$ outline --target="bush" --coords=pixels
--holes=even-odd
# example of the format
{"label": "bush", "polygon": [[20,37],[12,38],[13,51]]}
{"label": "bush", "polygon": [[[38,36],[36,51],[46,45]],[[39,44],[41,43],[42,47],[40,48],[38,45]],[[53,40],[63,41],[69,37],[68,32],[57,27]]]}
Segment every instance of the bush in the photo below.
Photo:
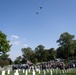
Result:
{"label": "bush", "polygon": [[0,60],[0,66],[4,66],[9,65],[9,61],[7,60]]}

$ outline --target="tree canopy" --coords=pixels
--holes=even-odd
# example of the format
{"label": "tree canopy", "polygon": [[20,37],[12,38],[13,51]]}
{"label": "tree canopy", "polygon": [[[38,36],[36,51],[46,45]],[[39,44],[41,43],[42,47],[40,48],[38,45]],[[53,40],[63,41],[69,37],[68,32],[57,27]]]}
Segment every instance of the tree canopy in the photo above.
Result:
{"label": "tree canopy", "polygon": [[[10,51],[11,45],[9,44],[10,42],[11,41],[7,40],[7,36],[3,33],[0,31],[0,59],[2,63],[3,61],[3,60],[7,60],[7,59],[9,55],[6,53]],[[6,62],[7,61],[5,61],[5,62]]]}
{"label": "tree canopy", "polygon": [[[75,36],[70,34],[67,32],[61,34],[59,40],[58,38],[57,43],[59,43],[59,48],[57,50],[58,56],[65,58],[69,58],[73,56],[74,54],[74,50],[76,46],[76,42],[75,38],[74,40]],[[62,54],[62,55],[61,56],[61,54]]]}

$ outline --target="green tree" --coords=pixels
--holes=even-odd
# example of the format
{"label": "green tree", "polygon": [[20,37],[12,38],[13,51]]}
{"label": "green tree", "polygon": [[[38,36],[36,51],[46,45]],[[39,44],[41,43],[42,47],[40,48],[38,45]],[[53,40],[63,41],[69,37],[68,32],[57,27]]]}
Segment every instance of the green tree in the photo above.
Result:
{"label": "green tree", "polygon": [[44,49],[43,53],[42,51],[42,55],[43,59],[42,57],[43,61],[47,62],[48,60],[49,53],[47,49]]}
{"label": "green tree", "polygon": [[65,53],[64,48],[60,47],[58,49],[57,47],[56,54],[57,59],[58,58],[62,58],[63,59],[67,57],[67,55],[65,55]]}
{"label": "green tree", "polygon": [[14,63],[17,64],[21,64],[22,60],[22,58],[23,57],[19,56],[15,59]]}
{"label": "green tree", "polygon": [[7,40],[7,36],[3,33],[0,31],[0,54],[5,54],[10,51],[10,49],[11,45],[9,44],[10,42],[11,41]]}
{"label": "green tree", "polygon": [[[59,47],[58,51],[61,50],[61,52],[63,52],[63,57],[65,58],[69,58],[68,59],[74,55],[74,48],[75,48],[74,44],[74,40],[75,36],[70,34],[67,32],[61,34],[59,40],[58,38],[57,43],[59,43]],[[65,55],[64,56],[64,54],[65,54]],[[62,53],[61,53],[61,54],[62,54]]]}
{"label": "green tree", "polygon": [[27,62],[26,58],[22,58],[21,64],[22,63],[23,64],[27,63]]}
{"label": "green tree", "polygon": [[[6,64],[8,56],[10,56],[6,53],[10,51],[11,45],[9,44],[10,42],[11,41],[7,40],[7,36],[3,33],[0,31],[0,60],[2,61],[6,60],[5,63]],[[0,62],[0,64],[1,64],[1,63]]]}
{"label": "green tree", "polygon": [[50,60],[54,60],[56,57],[56,52],[54,48],[50,48],[48,51],[49,53],[48,58],[49,62]]}
{"label": "green tree", "polygon": [[22,53],[23,59],[27,60],[31,60],[31,57],[33,53],[33,50],[29,47],[25,48],[20,49],[22,50]]}
{"label": "green tree", "polygon": [[35,64],[39,61],[38,60],[34,51],[33,51],[32,55],[30,57],[30,61]]}
{"label": "green tree", "polygon": [[35,65],[38,61],[38,60],[35,56],[32,60],[32,61]]}
{"label": "green tree", "polygon": [[38,62],[42,62],[44,57],[43,58],[44,46],[42,45],[40,45],[35,48],[36,57],[38,60]]}
{"label": "green tree", "polygon": [[74,57],[76,60],[76,40],[74,40],[74,46],[73,44],[74,48]]}
{"label": "green tree", "polygon": [[8,60],[9,64],[9,65],[13,64],[13,62],[11,58],[6,59]]}

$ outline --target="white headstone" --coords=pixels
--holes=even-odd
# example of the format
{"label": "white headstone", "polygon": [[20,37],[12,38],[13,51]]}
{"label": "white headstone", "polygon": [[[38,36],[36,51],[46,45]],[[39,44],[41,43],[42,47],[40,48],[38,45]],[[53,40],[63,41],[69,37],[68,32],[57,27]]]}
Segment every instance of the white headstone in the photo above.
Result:
{"label": "white headstone", "polygon": [[19,75],[18,70],[15,70],[17,71],[13,74],[15,75]]}
{"label": "white headstone", "polygon": [[44,70],[43,69],[44,75],[46,75],[46,71]]}
{"label": "white headstone", "polygon": [[15,72],[14,75],[19,75],[19,73]]}
{"label": "white headstone", "polygon": [[39,70],[39,75],[40,73],[40,68]]}
{"label": "white headstone", "polygon": [[5,71],[2,71],[2,75],[5,75]]}
{"label": "white headstone", "polygon": [[36,69],[37,73],[39,70],[37,67]]}
{"label": "white headstone", "polygon": [[64,70],[62,70],[63,75],[64,74]]}
{"label": "white headstone", "polygon": [[10,70],[8,70],[7,74],[10,74]]}
{"label": "white headstone", "polygon": [[27,70],[25,71],[25,75],[28,75]]}
{"label": "white headstone", "polygon": [[32,74],[35,75],[35,71],[34,69]]}
{"label": "white headstone", "polygon": [[18,70],[16,70],[16,73],[18,73]]}
{"label": "white headstone", "polygon": [[50,70],[50,75],[52,75],[52,70]]}
{"label": "white headstone", "polygon": [[25,70],[23,68],[23,73],[25,73]]}

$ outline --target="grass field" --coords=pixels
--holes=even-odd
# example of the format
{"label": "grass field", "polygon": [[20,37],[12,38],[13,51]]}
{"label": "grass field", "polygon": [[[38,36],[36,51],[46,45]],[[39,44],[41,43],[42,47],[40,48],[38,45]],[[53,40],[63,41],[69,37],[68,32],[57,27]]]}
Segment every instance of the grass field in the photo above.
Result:
{"label": "grass field", "polygon": [[[60,74],[60,71],[58,69],[57,74],[56,73],[56,71],[53,71],[52,75],[72,75],[76,75],[76,69],[71,70],[67,71],[69,72],[63,73]],[[15,71],[11,71],[10,74],[7,74],[7,70],[5,73],[5,75],[6,75],[14,75]],[[42,71],[41,70],[40,74],[38,73],[40,72],[36,72],[35,75],[43,75],[44,75],[44,72]],[[26,75],[26,73],[24,73],[21,71],[19,71],[19,75]],[[45,75],[50,75],[52,74],[50,72],[46,72]],[[30,73],[29,71],[27,75],[33,75],[32,71]],[[0,75],[2,75],[2,71],[0,71]]]}

